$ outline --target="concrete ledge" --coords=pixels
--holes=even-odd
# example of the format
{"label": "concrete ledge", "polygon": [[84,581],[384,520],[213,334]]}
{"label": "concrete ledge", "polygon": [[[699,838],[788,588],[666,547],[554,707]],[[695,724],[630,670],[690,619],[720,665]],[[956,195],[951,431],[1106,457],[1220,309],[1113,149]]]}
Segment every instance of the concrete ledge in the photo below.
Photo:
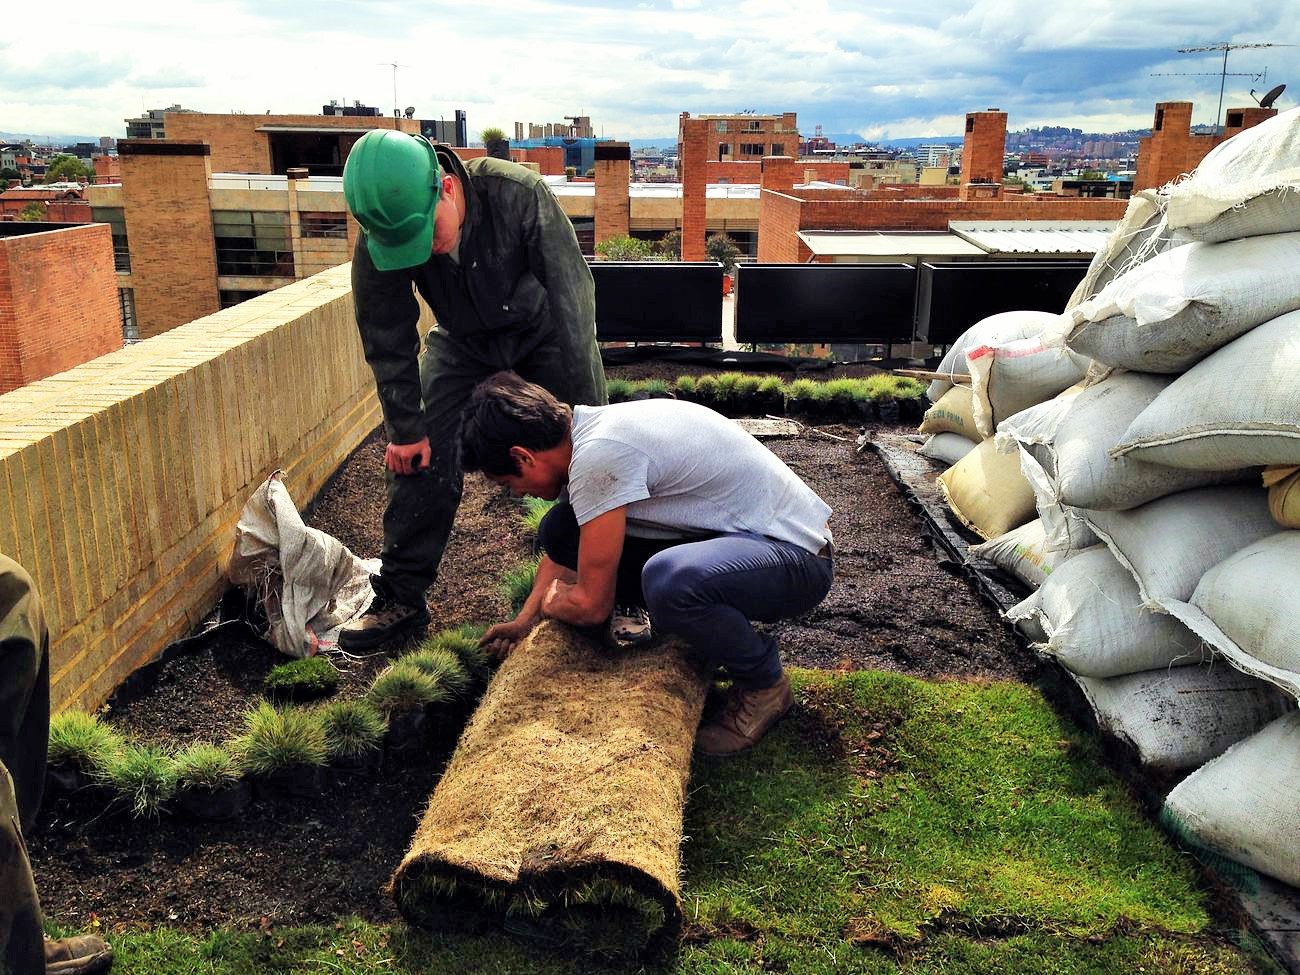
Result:
{"label": "concrete ledge", "polygon": [[97,707],[126,675],[201,621],[221,594],[234,525],[248,496],[273,470],[281,469],[297,503],[309,502],[345,457],[381,422],[381,413],[356,330],[350,288],[350,265],[346,264],[0,396],[0,549],[24,565],[37,581],[51,627],[51,689],[53,708]]}

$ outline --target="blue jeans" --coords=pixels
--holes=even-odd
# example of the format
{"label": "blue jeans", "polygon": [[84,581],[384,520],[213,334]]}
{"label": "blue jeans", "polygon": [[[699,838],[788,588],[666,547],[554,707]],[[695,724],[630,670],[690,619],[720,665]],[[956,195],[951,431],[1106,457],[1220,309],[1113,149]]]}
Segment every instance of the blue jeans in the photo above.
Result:
{"label": "blue jeans", "polygon": [[[783,671],[775,639],[755,632],[750,620],[770,622],[807,613],[825,598],[833,579],[833,559],[811,553],[796,545],[751,533],[725,533],[697,539],[665,540],[626,536],[616,582],[616,602],[645,605],[658,632],[681,637],[707,664],[724,666],[737,685],[749,689],[769,688],[779,682]],[[544,517],[539,530],[540,545],[553,562],[576,571],[579,529],[570,505],[558,504]]]}

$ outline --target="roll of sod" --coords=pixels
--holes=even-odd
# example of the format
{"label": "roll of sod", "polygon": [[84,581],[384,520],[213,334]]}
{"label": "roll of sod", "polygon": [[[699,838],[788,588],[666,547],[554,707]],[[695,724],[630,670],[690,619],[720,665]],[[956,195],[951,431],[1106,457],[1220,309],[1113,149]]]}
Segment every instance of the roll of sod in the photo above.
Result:
{"label": "roll of sod", "polygon": [[503,663],[484,695],[430,801],[410,849],[394,875],[390,889],[400,909],[410,922],[442,931],[497,927],[562,948],[602,958],[626,960],[657,951],[675,938],[681,923],[679,872],[683,812],[692,748],[708,682],[677,645],[657,642],[641,650],[612,651],[562,625],[549,622],[538,627]]}

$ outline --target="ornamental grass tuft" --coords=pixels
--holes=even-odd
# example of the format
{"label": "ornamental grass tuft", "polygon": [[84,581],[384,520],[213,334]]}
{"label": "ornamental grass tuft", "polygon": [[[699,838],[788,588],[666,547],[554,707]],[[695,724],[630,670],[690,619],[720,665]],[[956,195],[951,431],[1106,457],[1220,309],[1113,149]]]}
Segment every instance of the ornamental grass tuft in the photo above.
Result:
{"label": "ornamental grass tuft", "polygon": [[536,537],[539,531],[541,521],[545,516],[555,505],[556,501],[533,497],[524,497],[523,506],[524,511],[521,519],[525,533]]}
{"label": "ornamental grass tuft", "polygon": [[384,670],[376,677],[365,698],[377,708],[386,713],[448,702],[453,695],[434,678],[409,662],[400,660]]}
{"label": "ornamental grass tuft", "polygon": [[462,698],[467,696],[472,681],[470,675],[456,654],[449,649],[431,645],[431,641],[414,651],[399,658],[399,662],[413,666],[434,679],[439,685],[447,690],[452,698]]}
{"label": "ornamental grass tuft", "polygon": [[51,717],[48,738],[48,760],[51,764],[72,766],[88,773],[97,773],[125,748],[125,741],[118,732],[99,721],[97,717],[84,711],[68,710]]}
{"label": "ornamental grass tuft", "polygon": [[501,592],[509,601],[512,613],[517,614],[531,593],[540,560],[535,558],[507,570],[502,579]]}
{"label": "ornamental grass tuft", "polygon": [[323,766],[326,759],[326,745],[324,728],[317,712],[300,708],[279,709],[265,701],[246,712],[244,717],[245,733],[237,740],[237,750],[246,769],[256,775],[265,775],[300,766]]}
{"label": "ornamental grass tuft", "polygon": [[479,642],[486,631],[486,626],[474,624],[465,624],[460,627],[444,630],[430,638],[424,645],[448,650],[455,655],[475,683],[485,684],[491,675],[492,668],[490,658]]}
{"label": "ornamental grass tuft", "polygon": [[102,769],[102,779],[128,808],[134,818],[158,818],[163,806],[175,793],[177,782],[176,769],[171,757],[165,750],[157,746],[131,744],[113,756]]}
{"label": "ornamental grass tuft", "polygon": [[211,791],[225,787],[238,780],[243,771],[239,757],[223,746],[206,743],[194,743],[181,751],[172,759],[179,789],[190,787]]}
{"label": "ornamental grass tuft", "polygon": [[384,715],[374,704],[364,700],[341,700],[327,703],[320,708],[320,719],[325,735],[326,754],[330,759],[359,760],[379,751],[387,725]]}
{"label": "ornamental grass tuft", "polygon": [[633,392],[634,386],[631,381],[619,379],[609,379],[606,383],[608,399],[609,403],[614,403],[626,401]]}

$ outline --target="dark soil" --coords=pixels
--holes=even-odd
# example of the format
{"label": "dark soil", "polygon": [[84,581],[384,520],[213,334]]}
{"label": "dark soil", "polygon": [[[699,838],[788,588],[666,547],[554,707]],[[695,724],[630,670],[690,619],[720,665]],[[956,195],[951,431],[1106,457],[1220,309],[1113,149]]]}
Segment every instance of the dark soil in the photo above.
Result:
{"label": "dark soil", "polygon": [[[277,924],[324,923],[352,914],[379,921],[397,917],[392,901],[380,890],[403,854],[453,743],[453,730],[440,750],[347,782],[336,781],[316,800],[255,801],[237,821],[198,823],[176,813],[151,824],[133,820],[82,800],[50,796],[29,847],[50,920],[79,928],[93,913],[109,928],[164,923],[192,930]],[[941,569],[914,516],[873,454],[854,451],[855,429],[839,426],[768,445],[833,506],[837,580],[825,602],[806,617],[773,625],[789,664],[826,669],[883,668],[923,676],[1032,678],[1037,664],[963,579]],[[241,626],[228,626],[203,637],[111,702],[107,719],[139,738],[174,745],[227,738],[239,732],[243,710],[259,699],[262,676],[282,658]],[[519,502],[477,476],[471,476],[430,603],[434,628],[508,618],[499,578],[532,550],[518,520]],[[309,523],[334,535],[363,558],[379,554],[384,496],[381,435],[377,433],[358,449],[308,512]],[[339,694],[356,695],[387,660],[383,655],[350,666]],[[615,371],[623,379],[667,375],[644,363]],[[876,763],[859,742],[865,771]]]}

